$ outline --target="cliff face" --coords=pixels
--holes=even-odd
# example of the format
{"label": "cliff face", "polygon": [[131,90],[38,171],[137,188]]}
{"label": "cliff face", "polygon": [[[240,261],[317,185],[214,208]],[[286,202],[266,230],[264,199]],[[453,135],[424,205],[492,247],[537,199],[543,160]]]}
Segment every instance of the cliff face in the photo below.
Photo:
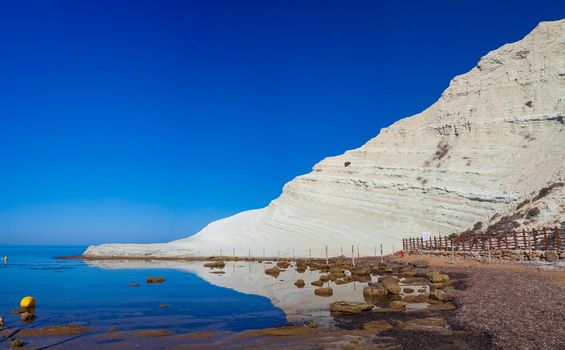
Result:
{"label": "cliff face", "polygon": [[400,247],[401,238],[427,231],[434,233],[447,234],[468,229],[480,220],[488,224],[493,215],[502,216],[515,210],[520,203],[526,201],[528,207],[535,204],[540,210],[540,214],[519,223],[530,225],[555,224],[565,218],[565,191],[563,186],[553,186],[550,194],[531,201],[542,188],[565,182],[565,20],[541,23],[521,41],[505,45],[483,57],[470,72],[454,78],[439,100],[423,112],[395,123],[361,147],[338,156],[327,158],[315,165],[311,173],[296,178],[285,185],[281,196],[262,209],[249,211],[212,223],[193,237],[161,245],[105,245],[89,248],[86,253],[92,255],[206,255],[223,253],[230,256],[234,248],[236,255],[262,255],[265,248],[267,255],[308,256],[323,256],[327,244],[331,255],[340,254],[342,245],[344,253],[351,254],[351,246],[359,247],[361,255],[373,254],[375,247],[382,244],[385,253]]}

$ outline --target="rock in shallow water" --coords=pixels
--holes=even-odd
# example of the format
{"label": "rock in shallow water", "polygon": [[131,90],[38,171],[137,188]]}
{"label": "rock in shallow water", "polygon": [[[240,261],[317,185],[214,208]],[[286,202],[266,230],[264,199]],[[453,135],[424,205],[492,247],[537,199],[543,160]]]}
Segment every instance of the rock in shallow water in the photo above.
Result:
{"label": "rock in shallow water", "polygon": [[161,277],[147,277],[146,281],[148,285],[149,284],[158,284],[163,283],[167,280],[165,278]]}
{"label": "rock in shallow water", "polygon": [[316,290],[315,288],[314,294],[320,296],[329,296],[333,295],[333,289],[331,288],[317,288]]}

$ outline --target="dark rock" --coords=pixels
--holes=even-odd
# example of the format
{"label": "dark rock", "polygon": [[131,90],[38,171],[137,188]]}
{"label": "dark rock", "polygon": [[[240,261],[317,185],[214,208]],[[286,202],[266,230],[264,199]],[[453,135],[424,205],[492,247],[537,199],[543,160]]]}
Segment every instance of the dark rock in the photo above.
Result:
{"label": "dark rock", "polygon": [[296,287],[301,288],[303,288],[305,285],[305,283],[303,279],[299,279],[294,283]]}
{"label": "dark rock", "polygon": [[16,339],[14,339],[11,341],[11,345],[12,349],[22,348],[24,346],[24,342],[22,340]]}
{"label": "dark rock", "polygon": [[429,265],[426,261],[422,260],[416,260],[418,261],[409,262],[409,266],[410,265],[417,268],[428,268],[429,266]]}

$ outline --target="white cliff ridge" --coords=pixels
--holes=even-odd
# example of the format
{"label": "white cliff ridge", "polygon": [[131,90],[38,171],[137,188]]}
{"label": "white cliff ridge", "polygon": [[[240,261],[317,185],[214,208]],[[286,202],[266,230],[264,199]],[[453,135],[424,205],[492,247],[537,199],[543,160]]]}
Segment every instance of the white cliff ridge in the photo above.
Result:
{"label": "white cliff ridge", "polygon": [[[195,256],[218,255],[221,248],[224,255],[257,256],[268,255],[325,256],[325,245],[329,247],[330,255],[351,254],[351,246],[359,247],[360,255],[371,255],[381,243],[385,253],[401,246],[401,238],[427,231],[436,234],[448,234],[468,229],[479,221],[487,223],[494,215],[507,213],[522,202],[537,206],[541,213],[518,223],[526,225],[556,224],[565,217],[565,187],[559,184],[565,182],[565,20],[541,23],[521,41],[505,45],[483,57],[470,72],[454,78],[439,100],[423,112],[395,123],[361,147],[338,156],[327,158],[315,165],[311,173],[298,177],[285,185],[282,194],[265,208],[247,211],[212,223],[194,236],[169,243],[148,245],[112,244],[89,247],[85,254],[92,256]],[[549,196],[536,198],[540,190],[552,185]]]}

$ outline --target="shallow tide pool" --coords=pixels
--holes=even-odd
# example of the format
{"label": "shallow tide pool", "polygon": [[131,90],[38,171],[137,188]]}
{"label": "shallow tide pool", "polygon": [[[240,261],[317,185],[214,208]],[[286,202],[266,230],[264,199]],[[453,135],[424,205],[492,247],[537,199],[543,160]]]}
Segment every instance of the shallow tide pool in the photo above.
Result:
{"label": "shallow tide pool", "polygon": [[[0,256],[9,256],[8,263],[0,262],[0,316],[4,317],[7,327],[27,327],[11,311],[19,307],[19,300],[29,294],[37,299],[36,320],[28,326],[39,327],[45,325],[79,322],[103,332],[116,325],[121,330],[156,329],[174,329],[177,333],[197,330],[234,331],[279,326],[287,323],[286,314],[267,297],[239,292],[233,289],[214,285],[190,271],[148,262],[131,267],[126,263],[99,265],[79,260],[57,260],[56,256],[80,255],[86,247],[30,247],[0,246]],[[166,279],[166,283],[150,285],[145,282],[147,276],[161,276]],[[140,287],[129,287],[133,283],[139,283]]]}

